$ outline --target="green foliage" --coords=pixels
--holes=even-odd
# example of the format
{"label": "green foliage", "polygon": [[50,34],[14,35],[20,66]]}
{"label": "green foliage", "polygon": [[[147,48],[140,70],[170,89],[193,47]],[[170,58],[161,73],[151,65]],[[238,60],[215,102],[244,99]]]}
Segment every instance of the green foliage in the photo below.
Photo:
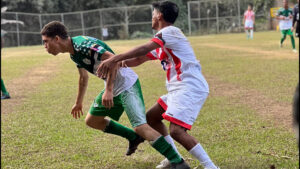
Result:
{"label": "green foliage", "polygon": [[169,0],[171,1],[175,3],[176,3],[179,8],[179,15],[175,23],[175,26],[179,27],[183,32],[188,32],[188,15],[187,17],[188,13],[186,3],[182,0]]}
{"label": "green foliage", "polygon": [[44,4],[44,0],[13,0],[15,1],[7,0],[1,0],[1,7],[6,6],[7,6],[9,11],[22,12],[26,12],[37,13],[41,12]]}
{"label": "green foliage", "polygon": [[264,0],[254,0],[254,10],[257,11],[264,11],[265,14],[269,13],[269,9],[273,6],[274,2],[274,0],[266,0],[268,1]]}
{"label": "green foliage", "polygon": [[127,6],[132,5],[149,4],[153,1],[149,0],[129,0],[125,1],[119,0],[109,0],[111,1],[103,0],[88,0],[90,1],[82,0],[50,0],[52,1],[46,0],[13,0],[15,1],[7,0],[1,0],[1,6],[8,6],[9,11],[19,12],[48,13],[52,13],[69,12],[87,10],[102,8],[113,7]]}

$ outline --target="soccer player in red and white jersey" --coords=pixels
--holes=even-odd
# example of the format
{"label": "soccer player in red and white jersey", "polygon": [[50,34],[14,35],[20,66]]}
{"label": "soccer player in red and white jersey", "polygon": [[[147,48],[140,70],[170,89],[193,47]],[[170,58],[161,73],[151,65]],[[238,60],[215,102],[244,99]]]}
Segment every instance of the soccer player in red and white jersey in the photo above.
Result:
{"label": "soccer player in red and white jersey", "polygon": [[[249,8],[245,11],[244,16],[243,22],[244,24],[244,28],[247,35],[247,39],[249,39],[249,38],[253,39],[253,32],[255,21],[255,14],[253,10],[252,9],[252,4],[249,4],[248,7]],[[250,30],[250,35],[249,33]]]}
{"label": "soccer player in red and white jersey", "polygon": [[[201,67],[188,40],[187,39],[179,28],[173,26],[179,12],[178,6],[174,3],[167,1],[154,3],[153,6],[154,10],[152,14],[152,28],[158,31],[153,39],[149,42],[133,49],[128,52],[118,55],[102,62],[97,71],[99,77],[105,77],[112,67],[120,61],[123,61],[123,64],[131,67],[139,65],[144,62],[150,60],[160,60],[164,70],[166,71],[166,83],[168,94],[160,97],[157,102],[147,113],[147,123],[163,135],[169,143],[175,147],[174,143],[172,139],[173,138],[183,146],[195,157],[196,157],[203,166],[208,169],[216,169],[216,167],[196,138],[188,134],[186,130],[190,130],[198,115],[209,93],[209,87],[201,71]],[[168,131],[166,127],[162,122],[163,119],[170,121],[170,135],[168,135]]]}

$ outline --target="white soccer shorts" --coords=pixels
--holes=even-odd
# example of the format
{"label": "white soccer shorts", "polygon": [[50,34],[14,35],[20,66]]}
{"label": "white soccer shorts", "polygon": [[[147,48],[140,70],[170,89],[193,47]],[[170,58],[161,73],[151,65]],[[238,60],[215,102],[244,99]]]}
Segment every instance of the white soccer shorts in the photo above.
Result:
{"label": "white soccer shorts", "polygon": [[253,26],[253,21],[251,20],[246,20],[245,23],[245,28],[251,29],[252,27],[253,29],[254,24]]}
{"label": "white soccer shorts", "polygon": [[169,93],[165,95],[161,96],[157,102],[167,111],[162,115],[164,119],[181,126],[189,130],[190,130],[198,115],[205,101],[208,96],[208,92],[195,92],[178,90]]}

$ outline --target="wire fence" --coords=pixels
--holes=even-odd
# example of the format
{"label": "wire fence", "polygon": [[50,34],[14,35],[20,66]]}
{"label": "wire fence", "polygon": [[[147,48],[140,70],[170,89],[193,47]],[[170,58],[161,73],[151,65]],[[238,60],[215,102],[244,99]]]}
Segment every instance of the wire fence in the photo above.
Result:
{"label": "wire fence", "polygon": [[6,30],[7,34],[5,36],[5,46],[15,46],[38,45],[42,44],[40,32],[44,25],[55,20],[60,21],[66,25],[70,36],[85,35],[107,40],[116,39],[123,39],[153,36],[153,31],[151,27],[152,9],[152,5],[141,5],[139,6],[134,6],[110,8],[99,9],[86,11],[72,12],[66,13],[44,14],[14,12],[7,12],[1,13],[1,18],[12,20],[24,21],[24,25],[14,24],[8,24],[2,25],[2,29]]}
{"label": "wire fence", "polygon": [[[209,34],[226,33],[241,32],[243,29],[243,19],[244,13],[248,5],[252,1],[246,0],[201,0],[197,1],[188,1],[188,7],[189,35],[198,35]],[[260,10],[256,12],[255,20],[256,18],[255,30],[259,31],[266,30],[270,29],[270,15],[265,15],[265,11]]]}
{"label": "wire fence", "polygon": [[[110,8],[99,9],[84,11],[64,13],[44,14],[13,12],[7,12],[1,13],[1,18],[12,20],[24,21],[24,25],[14,24],[8,24],[2,25],[2,29],[7,31],[4,42],[6,47],[13,46],[40,45],[42,44],[40,33],[40,31],[44,25],[54,20],[60,21],[64,23],[68,29],[70,36],[85,35],[95,37],[102,40],[127,39],[143,37],[151,37],[155,33],[152,29],[151,25],[152,11],[152,5],[140,5],[138,6],[133,6]],[[243,31],[243,23],[242,25],[244,11],[247,9],[247,5],[253,0],[200,0],[196,1],[188,1],[187,6],[187,19],[184,18],[185,22],[178,20],[177,22],[185,23],[188,24],[188,29],[183,30],[190,35],[198,35],[224,33],[240,32]],[[264,15],[267,13],[262,10],[256,10],[256,15],[255,30],[258,31],[270,29],[270,15]]]}

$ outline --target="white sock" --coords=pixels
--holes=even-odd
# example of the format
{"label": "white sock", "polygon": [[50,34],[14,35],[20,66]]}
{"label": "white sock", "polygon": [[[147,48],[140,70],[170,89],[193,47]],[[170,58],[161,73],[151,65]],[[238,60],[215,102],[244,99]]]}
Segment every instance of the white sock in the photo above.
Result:
{"label": "white sock", "polygon": [[250,30],[250,36],[252,40],[253,38],[253,29]]}
{"label": "white sock", "polygon": [[166,135],[168,136],[165,136],[165,140],[170,144],[171,144],[173,148],[178,154],[182,159],[182,157],[180,153],[179,153],[173,140],[171,136],[170,135]]}
{"label": "white sock", "polygon": [[210,167],[212,169],[217,169],[217,168],[211,160],[208,155],[200,144],[199,142],[197,145],[192,148],[189,152],[191,154],[196,158],[198,159],[201,164],[205,167]]}
{"label": "white sock", "polygon": [[248,39],[249,37],[249,31],[247,30],[245,30],[247,37]]}

